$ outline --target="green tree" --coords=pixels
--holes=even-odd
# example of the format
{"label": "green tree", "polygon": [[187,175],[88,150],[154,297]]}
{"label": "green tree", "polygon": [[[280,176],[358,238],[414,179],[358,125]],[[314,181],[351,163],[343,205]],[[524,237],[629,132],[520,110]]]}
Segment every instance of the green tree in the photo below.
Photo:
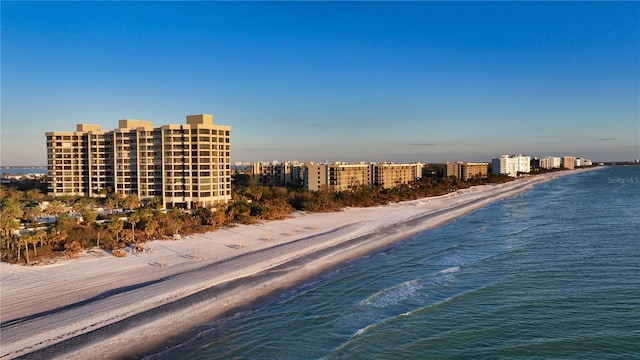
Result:
{"label": "green tree", "polygon": [[19,220],[24,214],[23,210],[19,201],[12,198],[5,198],[2,203],[2,207],[0,210],[0,227],[3,231],[5,236],[9,236],[13,230],[19,229]]}
{"label": "green tree", "polygon": [[19,226],[19,221],[11,217],[7,216],[6,216],[0,212],[0,228],[2,229],[4,238],[5,237],[10,237],[11,235],[13,230],[18,230],[20,225]]}
{"label": "green tree", "polygon": [[113,197],[110,197],[105,201],[104,208],[109,211],[109,215],[113,213],[113,210],[117,209],[119,205],[119,202],[117,198]]}
{"label": "green tree", "polygon": [[17,260],[19,263],[21,256],[21,244],[23,240],[18,236],[12,236],[12,240],[13,239],[17,249]]}
{"label": "green tree", "polygon": [[135,226],[140,220],[141,219],[139,213],[135,212],[134,212],[130,214],[128,218],[128,221],[131,225],[131,229],[132,239],[134,243],[135,241]]}
{"label": "green tree", "polygon": [[152,218],[145,221],[143,230],[145,234],[148,238],[152,238],[156,236],[158,232],[159,225],[160,225],[159,221],[155,218]]}
{"label": "green tree", "polygon": [[129,212],[133,211],[133,210],[138,208],[141,204],[141,202],[137,194],[129,194],[124,198],[123,202],[123,206],[129,210]]}
{"label": "green tree", "polygon": [[47,206],[46,210],[45,210],[48,215],[51,215],[57,218],[59,214],[60,214],[66,211],[67,207],[66,206],[62,201],[58,200],[54,200]]}
{"label": "green tree", "polygon": [[96,245],[99,249],[100,248],[100,244],[101,236],[102,238],[104,232],[107,228],[107,226],[103,223],[94,223],[93,225],[95,230],[96,230],[97,235],[96,240]]}
{"label": "green tree", "polygon": [[24,251],[26,263],[28,266],[30,263],[30,259],[28,245],[30,241],[31,243],[33,236],[30,232],[20,237],[21,242],[23,243],[25,248],[25,253]]}
{"label": "green tree", "polygon": [[163,223],[165,227],[169,230],[169,234],[179,234],[181,229],[184,224],[183,215],[180,209],[174,208],[173,210],[167,213]]}
{"label": "green tree", "polygon": [[85,224],[92,224],[97,218],[97,214],[92,208],[88,207],[84,207],[81,211],[81,213],[83,220]]}
{"label": "green tree", "polygon": [[148,208],[157,210],[162,208],[162,203],[161,199],[157,197],[153,197],[147,202],[146,207]]}
{"label": "green tree", "polygon": [[107,227],[112,234],[116,235],[116,242],[119,243],[120,241],[119,237],[120,233],[123,229],[123,222],[119,219],[113,219],[108,223]]}
{"label": "green tree", "polygon": [[76,222],[66,213],[61,213],[56,218],[56,222],[50,229],[50,234],[49,241],[51,245],[58,248],[63,247],[69,236]]}
{"label": "green tree", "polygon": [[38,218],[43,215],[44,212],[40,206],[40,205],[37,204],[27,208],[26,213],[26,218],[30,220],[34,224],[38,223]]}
{"label": "green tree", "polygon": [[34,232],[33,236],[34,242],[33,244],[34,256],[39,256],[37,255],[36,246],[38,245],[43,246],[44,242],[47,237],[47,233],[44,230],[40,229]]}
{"label": "green tree", "polygon": [[26,191],[25,196],[26,194],[26,199],[33,204],[38,204],[43,201],[46,197],[40,190],[36,189],[31,189]]}
{"label": "green tree", "polygon": [[227,205],[223,204],[217,204],[210,207],[210,213],[211,215],[209,219],[211,226],[215,227],[224,226],[227,222],[227,218],[225,212]]}

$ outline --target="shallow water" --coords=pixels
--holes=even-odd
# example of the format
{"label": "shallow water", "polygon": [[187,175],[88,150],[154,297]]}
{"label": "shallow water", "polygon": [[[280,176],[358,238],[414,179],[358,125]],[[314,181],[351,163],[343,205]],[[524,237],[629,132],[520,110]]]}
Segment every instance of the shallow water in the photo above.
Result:
{"label": "shallow water", "polygon": [[169,359],[339,359],[491,358],[623,359],[640,358],[640,167],[608,167],[602,169],[558,178],[512,197],[492,204],[436,229],[418,234],[385,251],[349,263],[320,280],[302,287],[259,309],[226,321],[202,326],[198,336],[158,357]]}

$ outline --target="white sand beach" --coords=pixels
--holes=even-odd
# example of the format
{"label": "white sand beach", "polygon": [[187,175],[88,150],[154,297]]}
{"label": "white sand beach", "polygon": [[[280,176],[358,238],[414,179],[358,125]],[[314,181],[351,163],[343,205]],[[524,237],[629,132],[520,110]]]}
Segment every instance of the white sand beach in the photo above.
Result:
{"label": "white sand beach", "polygon": [[2,324],[0,336],[0,358],[7,359],[25,355],[29,358],[108,359],[147,352],[164,344],[173,336],[183,333],[200,324],[233,314],[245,304],[258,304],[269,296],[278,296],[281,291],[344,262],[387,246],[421,231],[435,227],[495,201],[523,191],[540,182],[586,170],[575,170],[529,177],[501,185],[475,187],[447,195],[370,208],[349,208],[333,213],[296,213],[284,220],[237,226],[173,241],[155,241],[145,244],[147,251],[118,258],[100,250],[86,252],[76,259],[65,259],[46,266],[27,266],[0,264],[0,320]]}

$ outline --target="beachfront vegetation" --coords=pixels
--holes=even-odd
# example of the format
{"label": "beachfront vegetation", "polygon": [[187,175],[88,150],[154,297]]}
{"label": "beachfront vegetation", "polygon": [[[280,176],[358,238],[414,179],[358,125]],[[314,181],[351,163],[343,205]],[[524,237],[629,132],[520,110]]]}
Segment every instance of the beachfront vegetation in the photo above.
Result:
{"label": "beachfront vegetation", "polygon": [[257,221],[283,219],[296,210],[314,212],[336,211],[346,207],[365,207],[446,194],[453,191],[484,183],[499,183],[513,180],[505,176],[491,176],[487,179],[475,178],[465,182],[452,177],[426,176],[419,180],[390,189],[367,186],[357,186],[348,191],[335,192],[325,187],[319,191],[311,191],[296,187],[256,186],[247,175],[235,174],[233,181],[232,203],[197,209],[189,212],[176,209],[167,212],[159,209],[160,202],[156,198],[143,203],[136,195],[122,196],[112,193],[103,198],[71,197],[50,198],[44,194],[41,184],[31,187],[3,186],[0,190],[0,256],[3,262],[33,264],[57,256],[73,256],[79,252],[96,247],[109,251],[115,256],[124,256],[129,251],[144,251],[144,242],[156,239],[176,239],[189,234],[206,232],[237,223],[252,223]]}

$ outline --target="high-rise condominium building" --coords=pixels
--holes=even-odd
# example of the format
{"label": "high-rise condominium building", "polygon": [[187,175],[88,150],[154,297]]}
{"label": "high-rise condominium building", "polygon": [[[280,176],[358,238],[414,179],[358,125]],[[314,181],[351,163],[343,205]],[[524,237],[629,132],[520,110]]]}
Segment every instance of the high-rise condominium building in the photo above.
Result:
{"label": "high-rise condominium building", "polygon": [[530,157],[521,155],[502,155],[501,157],[492,159],[492,174],[505,174],[509,176],[514,177],[518,176],[518,173],[530,173]]}
{"label": "high-rise condominium building", "polygon": [[545,169],[560,168],[561,166],[561,159],[562,158],[558,157],[548,156],[550,157],[541,158],[540,161],[540,167]]}
{"label": "high-rise condominium building", "polygon": [[185,124],[153,127],[150,121],[125,119],[119,121],[119,128],[109,131],[101,130],[98,125],[79,124],[75,132],[47,132],[48,182],[48,193],[54,196],[72,195],[91,196],[101,196],[111,191],[124,195],[136,194],[143,200],[158,197],[165,208],[191,208],[229,202],[231,198],[230,139],[230,126],[214,125],[211,114],[187,115]]}
{"label": "high-rise condominium building", "polygon": [[575,169],[576,165],[576,158],[572,156],[565,156],[563,157],[562,158],[562,167],[566,168],[567,169]]}

